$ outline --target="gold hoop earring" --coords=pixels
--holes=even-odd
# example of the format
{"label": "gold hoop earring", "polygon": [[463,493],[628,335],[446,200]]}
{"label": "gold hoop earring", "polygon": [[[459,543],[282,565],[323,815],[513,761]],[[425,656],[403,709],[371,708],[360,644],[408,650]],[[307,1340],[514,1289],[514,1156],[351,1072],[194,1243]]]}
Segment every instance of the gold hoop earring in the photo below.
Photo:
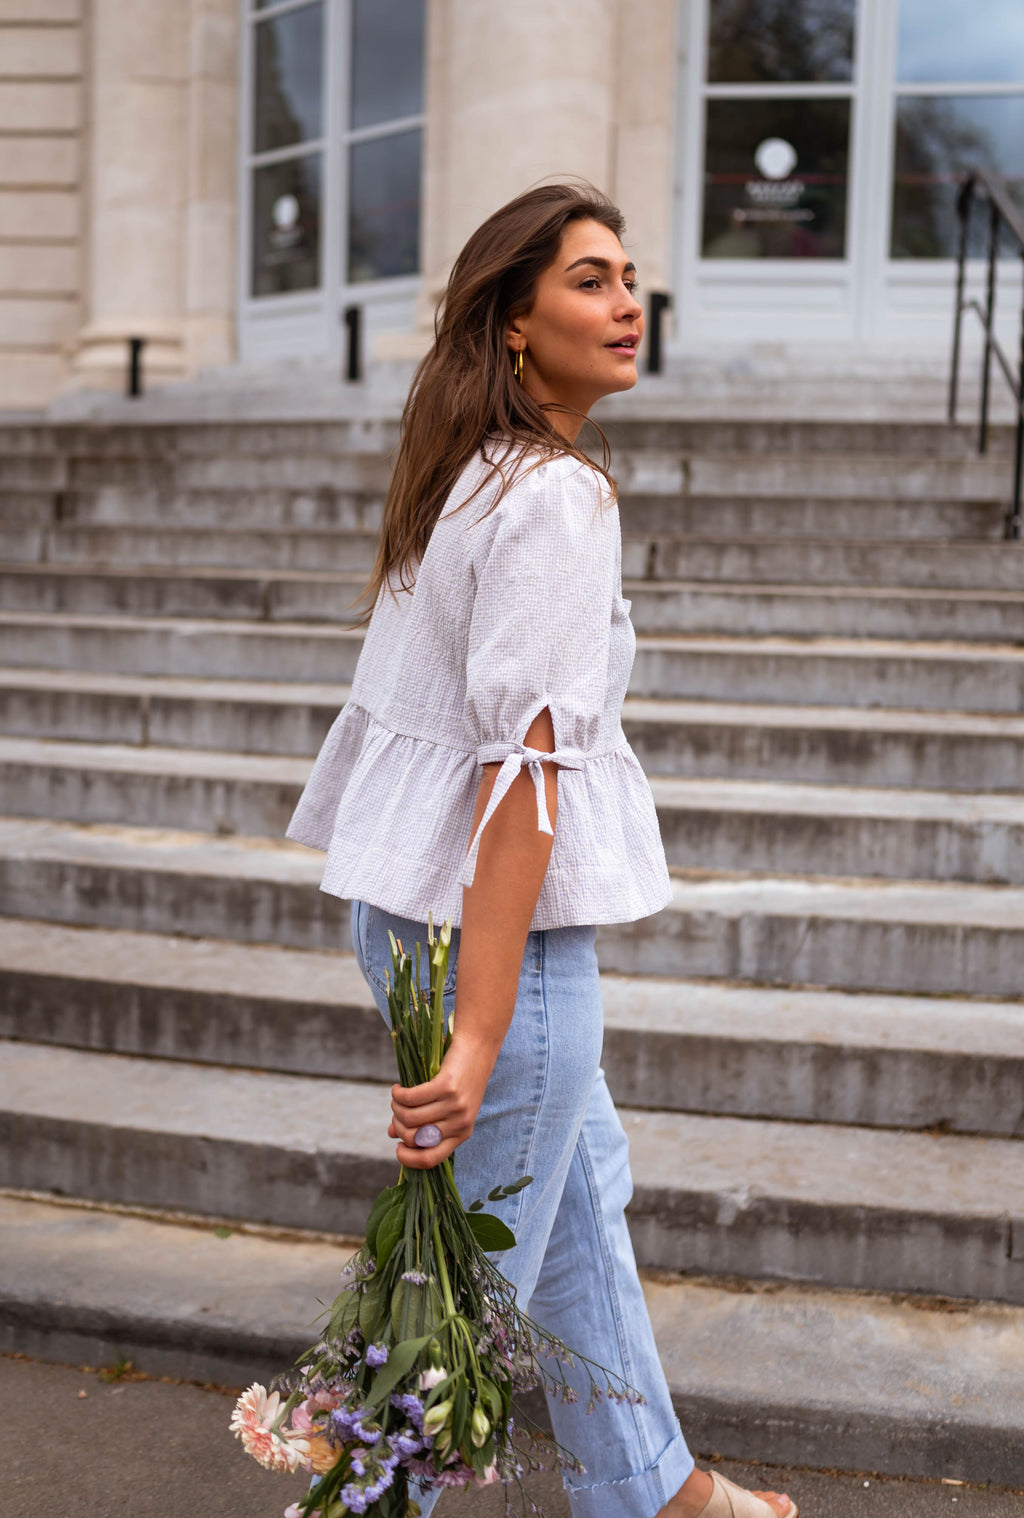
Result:
{"label": "gold hoop earring", "polygon": [[517,382],[521,385],[523,381],[524,357],[523,358],[524,350],[517,350],[514,359],[514,375]]}

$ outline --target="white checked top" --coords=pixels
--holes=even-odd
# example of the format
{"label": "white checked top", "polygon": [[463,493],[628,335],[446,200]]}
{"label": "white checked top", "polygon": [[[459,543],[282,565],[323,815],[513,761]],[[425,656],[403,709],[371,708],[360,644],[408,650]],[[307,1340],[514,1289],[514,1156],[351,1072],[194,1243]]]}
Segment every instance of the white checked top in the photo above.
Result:
{"label": "white checked top", "polygon": [[[287,830],[287,836],[328,853],[320,889],[343,898],[359,899],[415,921],[461,919],[461,886],[472,882],[479,836],[520,768],[527,767],[537,786],[539,829],[552,831],[544,799],[541,760],[559,765],[557,818],[552,854],[531,925],[539,929],[634,920],[659,910],[670,898],[669,880],[651,790],[621,728],[621,708],[635,653],[635,637],[621,593],[621,540],[617,507],[598,473],[567,455],[540,464],[527,457],[493,511],[501,481],[491,480],[464,506],[489,469],[481,454],[465,467],[434,529],[411,590],[382,591],[373,613],[347,704],[331,727]],[[530,723],[547,706],[552,718],[556,750],[543,755],[522,745]],[[502,764],[476,839],[470,835],[482,764]]]}

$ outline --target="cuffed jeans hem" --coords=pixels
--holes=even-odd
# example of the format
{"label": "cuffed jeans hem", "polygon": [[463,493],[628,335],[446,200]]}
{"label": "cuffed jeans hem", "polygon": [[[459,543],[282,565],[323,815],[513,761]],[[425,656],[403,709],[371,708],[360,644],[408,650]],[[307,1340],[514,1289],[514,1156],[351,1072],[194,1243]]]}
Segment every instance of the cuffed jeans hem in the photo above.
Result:
{"label": "cuffed jeans hem", "polygon": [[569,1498],[573,1518],[608,1518],[612,1513],[617,1518],[653,1518],[680,1489],[695,1468],[695,1462],[680,1431],[673,1439],[653,1466],[642,1472],[614,1481],[607,1481],[589,1485],[564,1478],[564,1485]]}

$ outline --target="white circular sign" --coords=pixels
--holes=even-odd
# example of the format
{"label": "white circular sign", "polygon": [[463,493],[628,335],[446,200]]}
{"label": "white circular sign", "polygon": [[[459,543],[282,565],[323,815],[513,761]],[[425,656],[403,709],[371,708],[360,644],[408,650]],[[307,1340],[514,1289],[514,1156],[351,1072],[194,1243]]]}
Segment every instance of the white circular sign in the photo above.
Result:
{"label": "white circular sign", "polygon": [[772,180],[781,180],[790,176],[797,163],[798,154],[789,141],[776,137],[763,140],[756,149],[754,156],[756,167],[765,178]]}
{"label": "white circular sign", "polygon": [[275,225],[282,230],[293,228],[299,219],[300,209],[297,198],[291,194],[284,194],[275,201],[272,208],[272,215]]}

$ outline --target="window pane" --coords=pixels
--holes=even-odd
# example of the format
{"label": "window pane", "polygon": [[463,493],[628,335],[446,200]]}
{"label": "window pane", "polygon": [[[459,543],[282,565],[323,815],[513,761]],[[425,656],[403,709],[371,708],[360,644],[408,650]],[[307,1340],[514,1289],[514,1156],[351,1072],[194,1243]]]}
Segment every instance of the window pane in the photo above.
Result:
{"label": "window pane", "polygon": [[317,3],[259,22],[256,27],[256,73],[254,115],[254,151],[263,152],[321,136],[322,56],[322,5]]}
{"label": "window pane", "polygon": [[258,296],[317,288],[320,281],[319,231],[321,190],[320,154],[312,155],[256,168],[253,173],[252,269],[252,295]]}
{"label": "window pane", "polygon": [[900,0],[899,27],[898,78],[902,83],[955,82],[978,83],[1024,81],[1024,7],[1019,0]]}
{"label": "window pane", "polygon": [[[959,176],[967,169],[976,166],[992,168],[1008,179],[1010,194],[1024,210],[1024,96],[998,97],[903,97],[897,101],[897,121],[891,254],[895,258],[954,258],[958,251],[958,224],[955,207]],[[976,207],[972,217],[972,254],[982,253],[987,217]]]}
{"label": "window pane", "polygon": [[349,153],[349,280],[353,282],[416,273],[419,267],[419,238],[421,158],[421,131],[417,129],[351,145]]}
{"label": "window pane", "polygon": [[820,82],[849,80],[852,76],[853,38],[857,0],[710,0],[708,78],[712,82]]}
{"label": "window pane", "polygon": [[351,126],[356,129],[423,112],[424,44],[424,0],[353,0],[351,106]]}
{"label": "window pane", "polygon": [[848,149],[850,106],[849,100],[729,100],[707,101],[702,253],[707,258],[842,258],[845,254]]}

